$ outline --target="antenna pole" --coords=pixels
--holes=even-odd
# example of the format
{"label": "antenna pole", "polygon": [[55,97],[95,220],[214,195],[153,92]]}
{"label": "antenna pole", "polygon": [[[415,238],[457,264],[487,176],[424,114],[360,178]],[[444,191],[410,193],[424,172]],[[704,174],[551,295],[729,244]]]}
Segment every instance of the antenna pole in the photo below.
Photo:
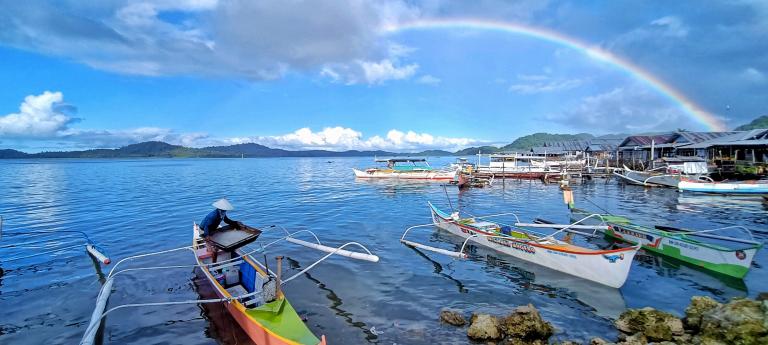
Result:
{"label": "antenna pole", "polygon": [[444,191],[450,207],[453,214],[454,210],[454,208],[453,208],[451,200],[447,192],[447,189],[445,184],[443,184]]}

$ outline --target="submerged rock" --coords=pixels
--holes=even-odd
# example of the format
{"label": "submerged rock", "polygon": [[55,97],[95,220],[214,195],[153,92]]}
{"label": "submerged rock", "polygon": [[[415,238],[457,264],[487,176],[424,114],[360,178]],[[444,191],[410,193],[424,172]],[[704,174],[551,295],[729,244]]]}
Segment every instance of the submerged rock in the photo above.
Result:
{"label": "submerged rock", "polygon": [[467,332],[468,337],[474,340],[497,340],[502,338],[502,334],[500,328],[500,324],[497,318],[488,314],[472,314],[471,323]]}
{"label": "submerged rock", "polygon": [[695,296],[691,298],[691,303],[685,310],[685,324],[686,328],[696,331],[700,328],[701,320],[703,314],[721,306],[722,304],[709,297],[705,296]]}
{"label": "submerged rock", "polygon": [[757,344],[768,344],[768,305],[764,302],[746,299],[736,299],[712,309],[702,314],[699,332],[694,338],[694,342],[705,344],[725,343],[738,345]]}
{"label": "submerged rock", "polygon": [[644,345],[648,344],[648,340],[647,340],[646,336],[641,333],[638,333],[633,335],[625,337],[625,340],[617,344],[626,345]]}
{"label": "submerged rock", "polygon": [[674,336],[678,336],[684,334],[682,321],[678,318],[668,313],[651,308],[644,308],[642,309],[630,309],[621,314],[615,325],[619,330],[625,333],[630,334],[642,333],[650,341],[672,341]]}
{"label": "submerged rock", "polygon": [[543,320],[538,311],[533,305],[529,305],[517,307],[507,316],[501,320],[501,327],[504,334],[512,338],[531,340],[548,340],[550,336],[554,333],[554,329],[550,323]]}
{"label": "submerged rock", "polygon": [[441,321],[454,326],[463,326],[467,323],[465,319],[459,311],[449,309],[445,309],[440,312],[440,319]]}

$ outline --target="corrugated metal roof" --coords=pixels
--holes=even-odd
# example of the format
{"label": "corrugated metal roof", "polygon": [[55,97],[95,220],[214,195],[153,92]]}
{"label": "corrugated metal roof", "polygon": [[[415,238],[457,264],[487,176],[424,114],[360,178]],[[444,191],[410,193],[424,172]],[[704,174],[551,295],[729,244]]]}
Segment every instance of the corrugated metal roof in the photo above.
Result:
{"label": "corrugated metal roof", "polygon": [[686,148],[691,148],[693,149],[706,148],[714,146],[735,146],[740,145],[744,146],[761,145],[765,145],[765,141],[768,141],[768,129],[755,129],[750,131],[738,132],[733,132],[732,134],[701,142],[695,144],[683,146]]}
{"label": "corrugated metal roof", "polygon": [[667,134],[655,135],[642,135],[630,136],[624,139],[619,146],[625,148],[639,146],[650,146],[653,141],[656,144],[661,144],[666,143],[676,134],[672,133]]}
{"label": "corrugated metal roof", "polygon": [[672,137],[668,143],[698,143],[726,136],[733,135],[739,132],[731,131],[729,132],[678,132]]}

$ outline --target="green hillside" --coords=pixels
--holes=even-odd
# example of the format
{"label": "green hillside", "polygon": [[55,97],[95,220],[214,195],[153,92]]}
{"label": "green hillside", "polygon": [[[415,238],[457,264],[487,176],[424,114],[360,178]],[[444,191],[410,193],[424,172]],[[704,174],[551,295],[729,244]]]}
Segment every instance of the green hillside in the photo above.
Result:
{"label": "green hillside", "polygon": [[733,130],[739,131],[743,131],[755,129],[759,129],[768,128],[768,115],[764,115],[755,119],[748,124],[742,125],[738,127],[737,127]]}
{"label": "green hillside", "polygon": [[594,138],[594,136],[587,133],[569,134],[534,133],[536,134],[527,135],[519,138],[512,142],[512,143],[502,147],[501,150],[504,151],[521,150],[530,149],[531,147],[542,146],[548,142],[576,141],[581,140],[588,140]]}

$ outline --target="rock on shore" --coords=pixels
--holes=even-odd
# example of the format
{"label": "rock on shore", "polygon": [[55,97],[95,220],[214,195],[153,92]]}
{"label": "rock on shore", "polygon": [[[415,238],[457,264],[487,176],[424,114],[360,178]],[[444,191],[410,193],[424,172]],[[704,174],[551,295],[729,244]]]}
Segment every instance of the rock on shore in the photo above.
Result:
{"label": "rock on shore", "polygon": [[[681,319],[671,314],[651,308],[628,309],[613,323],[620,332],[619,338],[615,343],[599,338],[593,338],[588,345],[644,345],[648,344],[671,345],[768,345],[768,300],[765,295],[757,300],[745,299],[734,299],[726,303],[720,303],[708,297],[694,296],[685,311],[685,318]],[[511,313],[504,317],[498,317],[488,314],[477,313],[472,315],[467,335],[471,340],[510,345],[525,344],[549,344],[549,338],[554,334],[554,329],[550,323],[542,319],[537,309],[531,304],[515,308]],[[441,321],[462,327],[466,322],[460,313],[444,309],[441,313]],[[564,341],[555,344],[574,345],[579,343],[571,341]]]}

